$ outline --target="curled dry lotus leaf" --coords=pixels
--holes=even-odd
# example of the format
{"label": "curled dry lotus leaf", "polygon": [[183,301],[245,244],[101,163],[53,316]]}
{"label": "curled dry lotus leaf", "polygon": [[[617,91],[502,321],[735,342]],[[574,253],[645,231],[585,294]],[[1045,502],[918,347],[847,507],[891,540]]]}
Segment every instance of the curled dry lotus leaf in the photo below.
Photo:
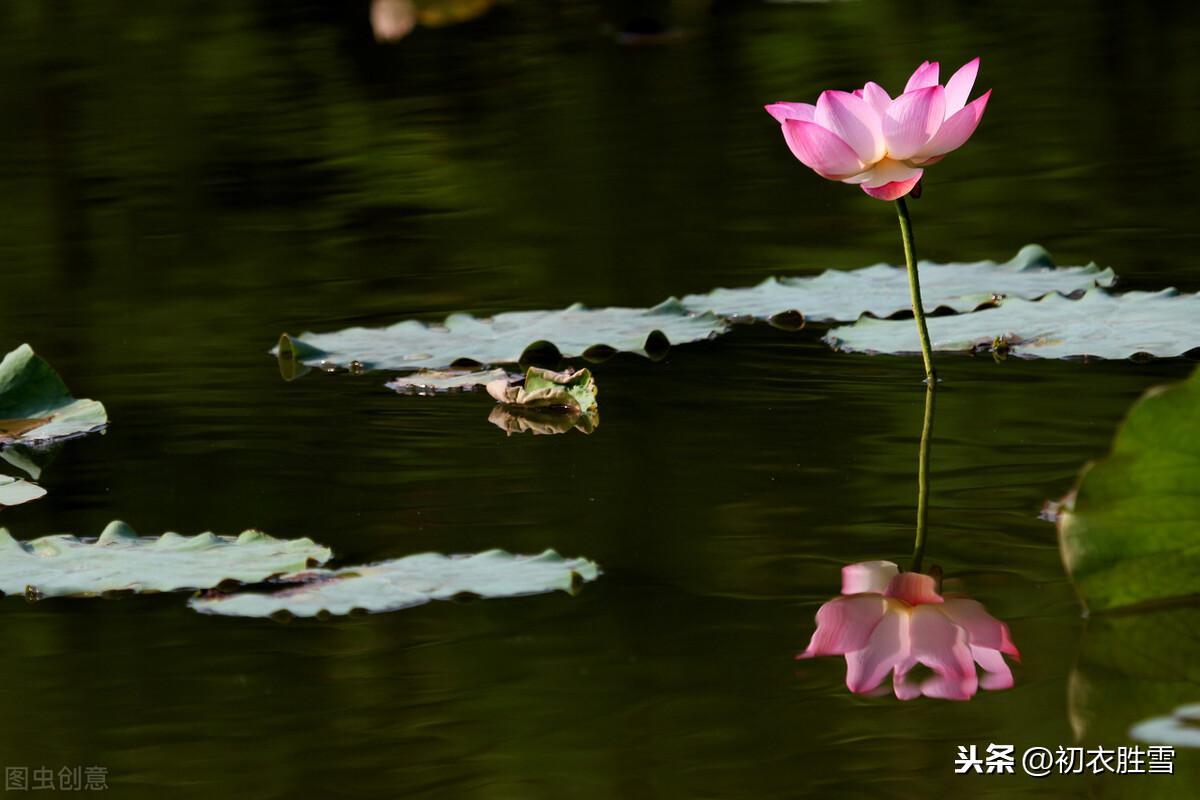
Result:
{"label": "curled dry lotus leaf", "polygon": [[210,588],[227,581],[256,583],[275,575],[325,563],[331,556],[330,550],[307,539],[279,540],[252,529],[234,537],[205,533],[189,537],[170,532],[156,538],[141,538],[126,524],[114,520],[95,541],[64,535],[49,536],[29,541],[16,541],[7,530],[0,528],[0,593],[25,594],[36,597],[93,596],[108,592],[155,592]]}
{"label": "curled dry lotus leaf", "polygon": [[584,558],[565,559],[550,549],[537,556],[513,555],[499,549],[471,555],[455,556],[427,553],[374,564],[337,570],[314,570],[281,578],[286,581],[300,581],[299,585],[269,594],[246,592],[229,594],[213,593],[190,600],[191,607],[201,613],[256,617],[345,615],[355,611],[378,612],[394,611],[465,594],[491,598],[537,594],[559,590],[572,591],[582,582],[593,580],[600,574],[596,564]]}
{"label": "curled dry lotus leaf", "polygon": [[[881,264],[854,270],[828,270],[818,276],[771,278],[756,286],[731,289],[720,288],[707,293],[685,296],[681,301],[688,310],[730,317],[748,316],[769,320],[778,327],[802,328],[804,319],[815,321],[854,321],[864,314],[885,318],[911,309],[907,271],[902,267]],[[1002,297],[1036,299],[1051,293],[1069,294],[1114,284],[1114,271],[1095,266],[1056,267],[1045,250],[1037,245],[1027,245],[1009,262],[936,263],[923,261],[919,264],[923,301],[928,310],[945,308],[964,313]]]}
{"label": "curled dry lotus leaf", "polygon": [[17,443],[40,446],[54,441],[83,435],[103,428],[108,421],[104,406],[97,401],[72,397],[61,378],[46,361],[36,355],[29,345],[23,344],[0,360],[0,446]]}
{"label": "curled dry lotus leaf", "polygon": [[[1002,349],[1013,356],[1037,358],[1095,357],[1109,359],[1121,359],[1137,356],[1176,357],[1200,347],[1200,295],[1181,294],[1172,289],[1156,292],[1134,292],[1112,295],[1098,289],[1087,292],[1077,300],[1053,293],[1035,302],[1014,298],[999,301],[998,306],[966,314],[929,318],[928,326],[933,349],[945,351],[969,351],[987,348]],[[913,354],[921,351],[915,324],[908,320],[885,320],[863,318],[852,325],[832,329],[824,339],[837,349],[852,352]]]}
{"label": "curled dry lotus leaf", "polygon": [[531,366],[526,372],[523,383],[514,385],[506,378],[487,383],[487,391],[497,401],[506,405],[528,408],[549,409],[556,408],[579,413],[586,413],[596,407],[597,386],[589,369],[571,370],[558,372]]}
{"label": "curled dry lotus leaf", "polygon": [[596,397],[598,389],[589,370],[585,369],[556,372],[535,367],[529,367],[521,384],[514,384],[507,379],[490,382],[487,387],[488,393],[500,403],[489,414],[489,421],[509,434],[530,432],[536,435],[565,433],[574,429],[590,435],[600,423]]}
{"label": "curled dry lotus leaf", "polygon": [[519,364],[530,345],[552,346],[555,353],[566,359],[606,350],[637,353],[648,356],[658,355],[664,343],[679,344],[709,339],[726,331],[729,323],[716,315],[690,313],[678,301],[670,300],[652,308],[610,308],[590,309],[578,304],[561,310],[505,312],[485,319],[465,314],[452,314],[439,325],[409,319],[385,328],[352,328],[330,333],[307,333],[294,338],[285,334],[273,354],[311,366],[324,364],[347,365],[357,361],[366,369],[442,369],[466,365]]}

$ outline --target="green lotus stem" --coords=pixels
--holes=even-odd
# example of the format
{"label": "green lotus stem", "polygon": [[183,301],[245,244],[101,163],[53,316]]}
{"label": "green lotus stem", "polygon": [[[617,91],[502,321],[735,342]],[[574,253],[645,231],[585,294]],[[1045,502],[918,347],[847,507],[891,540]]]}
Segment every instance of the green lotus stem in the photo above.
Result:
{"label": "green lotus stem", "polygon": [[923,425],[919,453],[918,480],[918,498],[916,530],[911,570],[918,573],[921,569],[925,546],[928,514],[929,479],[928,474],[931,446],[936,390],[936,381],[932,380],[927,382]]}
{"label": "green lotus stem", "polygon": [[933,383],[937,379],[932,357],[932,352],[921,295],[918,269],[915,254],[914,240],[910,217],[904,197],[899,197],[896,202],[904,249],[913,311],[918,329],[927,383]]}

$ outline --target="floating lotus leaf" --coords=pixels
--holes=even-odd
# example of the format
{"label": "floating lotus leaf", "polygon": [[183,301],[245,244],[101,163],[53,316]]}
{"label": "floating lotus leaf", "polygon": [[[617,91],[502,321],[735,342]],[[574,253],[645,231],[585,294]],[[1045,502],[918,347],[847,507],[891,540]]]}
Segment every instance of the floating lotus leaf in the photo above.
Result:
{"label": "floating lotus leaf", "polygon": [[[830,270],[813,277],[770,278],[757,286],[733,289],[720,288],[706,294],[688,295],[681,300],[685,308],[697,312],[710,311],[721,316],[751,316],[762,319],[776,319],[789,312],[798,312],[810,320],[854,321],[865,313],[884,318],[911,309],[908,279],[905,268],[882,264],[849,271]],[[1000,297],[1039,298],[1053,292],[1066,294],[1114,284],[1115,276],[1111,269],[1101,269],[1094,264],[1081,267],[1055,267],[1048,253],[1038,245],[1027,245],[1009,262],[936,263],[920,261],[920,275],[924,305],[929,311],[943,306],[964,313]]]}
{"label": "floating lotus leaf", "polygon": [[108,421],[103,404],[93,400],[73,398],[62,380],[48,363],[36,355],[29,345],[23,344],[0,360],[0,445],[19,443],[41,445],[52,441],[80,436],[103,428]]}
{"label": "floating lotus leaf", "polygon": [[[1179,357],[1200,346],[1200,295],[1182,294],[1170,289],[1158,292],[1130,292],[1114,296],[1094,289],[1075,300],[1054,293],[1034,302],[1015,298],[1000,301],[997,307],[960,315],[930,318],[927,323],[934,350],[965,351],[992,348],[1023,357],[1058,358],[1087,356],[1114,359],[1143,355],[1159,357]],[[883,320],[863,318],[852,325],[832,329],[824,339],[837,349],[854,352],[910,354],[920,350],[916,327],[910,320]]]}
{"label": "floating lotus leaf", "polygon": [[1189,704],[1175,709],[1171,714],[1144,720],[1133,727],[1129,733],[1132,738],[1152,744],[1161,744],[1179,747],[1200,748],[1200,704]]}
{"label": "floating lotus leaf", "polygon": [[1135,404],[1116,434],[1109,456],[1084,468],[1074,492],[1063,501],[1058,515],[1058,531],[1063,560],[1084,604],[1092,611],[1200,594],[1200,370],[1184,382],[1151,390]]}
{"label": "floating lotus leaf", "polygon": [[379,612],[394,611],[465,594],[491,598],[536,594],[558,590],[572,591],[579,582],[593,580],[600,574],[596,564],[583,558],[565,559],[550,549],[537,556],[513,555],[499,549],[467,556],[450,556],[428,553],[370,565],[339,570],[315,570],[282,578],[305,582],[271,594],[245,592],[230,594],[213,593],[190,600],[191,607],[203,613],[250,617],[346,615],[354,611]]}
{"label": "floating lotus leaf", "polygon": [[425,370],[398,377],[384,385],[402,394],[426,395],[459,391],[469,391],[496,381],[509,381],[510,375],[506,370],[498,368],[485,370]]}
{"label": "floating lotus leaf", "polygon": [[43,488],[25,480],[4,475],[0,475],[0,508],[17,505],[43,497],[47,492]]}
{"label": "floating lotus leaf", "polygon": [[464,364],[518,364],[529,350],[565,357],[602,356],[619,350],[655,357],[671,345],[708,339],[726,331],[729,323],[714,314],[690,314],[678,301],[669,300],[653,308],[617,308],[589,309],[577,304],[563,310],[507,312],[486,319],[464,314],[451,314],[440,326],[409,319],[385,328],[353,328],[331,333],[307,333],[295,338],[285,334],[273,354],[309,365],[329,364],[347,366],[356,363],[367,369],[443,369]]}
{"label": "floating lotus leaf", "polygon": [[142,538],[121,521],[111,522],[97,540],[82,540],[73,536],[55,535],[24,542],[15,540],[5,529],[0,528],[0,594],[26,594],[33,597],[92,596],[108,592],[156,592],[215,587],[225,581],[258,582],[272,576],[325,563],[331,556],[330,550],[307,539],[281,540],[256,531],[246,531],[236,538],[206,533],[188,537],[169,532],[157,538]]}

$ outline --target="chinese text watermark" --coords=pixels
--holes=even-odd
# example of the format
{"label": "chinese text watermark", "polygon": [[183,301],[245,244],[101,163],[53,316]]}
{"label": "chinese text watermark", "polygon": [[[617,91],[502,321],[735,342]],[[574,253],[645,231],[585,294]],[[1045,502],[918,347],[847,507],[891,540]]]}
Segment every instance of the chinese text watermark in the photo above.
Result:
{"label": "chinese text watermark", "polygon": [[977,745],[958,746],[954,772],[958,774],[1015,774],[1018,769],[1025,774],[1034,777],[1043,777],[1053,774],[1174,774],[1174,747],[1161,745],[1082,748],[1058,746],[1054,751],[1047,747],[1035,746],[1026,749],[1018,756],[1014,745],[991,743],[981,752]]}
{"label": "chinese text watermark", "polygon": [[4,786],[5,792],[44,791],[103,791],[108,789],[108,767],[96,766],[64,766],[57,768],[42,765],[37,767],[23,766],[5,766]]}

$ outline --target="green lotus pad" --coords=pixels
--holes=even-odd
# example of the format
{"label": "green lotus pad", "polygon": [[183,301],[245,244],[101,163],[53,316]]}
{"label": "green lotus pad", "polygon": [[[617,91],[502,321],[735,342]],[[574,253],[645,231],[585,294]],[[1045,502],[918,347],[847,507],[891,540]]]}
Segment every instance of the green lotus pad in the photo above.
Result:
{"label": "green lotus pad", "polygon": [[82,540],[74,536],[56,535],[23,542],[15,540],[7,530],[0,528],[0,591],[4,594],[25,594],[32,597],[93,596],[109,592],[160,592],[214,587],[229,580],[252,584],[274,576],[327,562],[332,551],[307,539],[281,540],[256,531],[246,531],[236,538],[205,533],[189,537],[170,532],[156,538],[141,538],[123,522],[110,522],[97,540]]}
{"label": "green lotus pad", "polygon": [[1109,456],[1085,467],[1073,492],[1062,502],[1058,517],[1059,540],[1064,562],[1084,604],[1093,611],[1200,594],[1200,403],[1200,370],[1184,382],[1150,390],[1133,408],[1117,432]]}
{"label": "green lotus pad", "polygon": [[45,489],[25,480],[4,475],[0,475],[0,508],[17,505],[43,497],[46,493]]}
{"label": "green lotus pad", "polygon": [[[907,271],[902,267],[880,264],[855,270],[830,270],[813,277],[770,278],[757,286],[732,289],[720,288],[705,294],[688,295],[680,302],[693,313],[709,311],[722,316],[750,316],[768,320],[790,312],[800,312],[807,320],[854,321],[865,313],[884,318],[911,309]],[[1113,270],[1092,265],[1077,267],[1055,267],[1047,252],[1038,245],[1027,245],[1009,262],[937,263],[922,261],[919,265],[924,306],[930,311],[943,307],[964,313],[1002,297],[1036,299],[1055,292],[1065,294],[1113,285],[1115,277]]]}
{"label": "green lotus pad", "polygon": [[[1039,358],[1095,357],[1115,360],[1134,356],[1177,357],[1200,346],[1200,295],[1181,294],[1172,289],[1156,292],[1131,292],[1113,296],[1097,288],[1074,300],[1054,293],[1034,302],[1015,298],[1000,301],[997,307],[960,315],[929,318],[928,326],[933,349],[944,351],[967,351],[997,347],[1015,356]],[[832,329],[824,339],[838,350],[854,352],[911,354],[920,352],[917,330],[912,320],[883,320],[864,318],[852,325]]]}
{"label": "green lotus pad", "polygon": [[589,309],[577,304],[562,310],[506,312],[484,319],[465,314],[451,314],[442,324],[430,324],[410,319],[385,328],[353,328],[331,333],[307,333],[297,337],[284,336],[272,353],[310,365],[330,364],[348,366],[356,362],[366,369],[389,369],[409,371],[420,369],[445,369],[467,363],[489,365],[519,363],[527,350],[550,351],[565,357],[599,357],[619,350],[653,357],[671,345],[708,339],[725,332],[729,323],[713,314],[691,314],[678,301],[670,300],[652,308],[613,308]]}
{"label": "green lotus pad", "polygon": [[15,443],[41,445],[54,441],[83,435],[103,428],[108,423],[104,406],[97,401],[73,398],[61,378],[46,361],[37,356],[29,345],[23,344],[5,356],[0,363],[0,446]]}
{"label": "green lotus pad", "polygon": [[1130,731],[1131,738],[1152,744],[1160,744],[1191,748],[1200,748],[1200,703],[1191,703],[1177,708],[1168,715],[1156,717],[1139,722]]}
{"label": "green lotus pad", "polygon": [[307,617],[348,614],[355,611],[374,612],[394,611],[465,594],[495,598],[574,590],[579,583],[596,579],[600,573],[596,564],[583,558],[565,559],[550,549],[537,556],[513,555],[499,549],[466,556],[450,556],[428,553],[370,565],[337,570],[316,570],[281,577],[285,581],[304,581],[298,585],[270,594],[245,592],[229,594],[213,593],[189,600],[190,607],[201,613],[249,617]]}

